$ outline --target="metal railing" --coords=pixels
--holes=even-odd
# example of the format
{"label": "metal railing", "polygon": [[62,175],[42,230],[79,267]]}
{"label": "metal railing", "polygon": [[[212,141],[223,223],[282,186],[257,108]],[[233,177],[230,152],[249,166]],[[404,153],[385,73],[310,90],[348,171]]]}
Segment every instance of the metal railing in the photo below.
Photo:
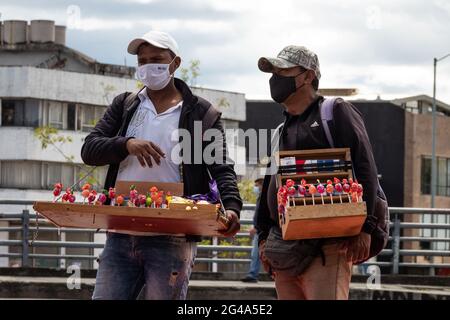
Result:
{"label": "metal railing", "polygon": [[[8,226],[0,226],[0,233],[7,236],[0,236],[0,248],[7,247],[7,252],[0,251],[0,258],[7,258],[20,259],[22,267],[33,267],[32,261],[36,259],[55,259],[63,263],[68,259],[95,261],[98,257],[90,250],[91,254],[66,254],[64,249],[100,249],[104,247],[104,243],[89,241],[68,241],[62,240],[52,241],[33,239],[37,232],[57,232],[58,234],[81,233],[88,234],[105,233],[105,230],[69,228],[59,228],[49,225],[48,221],[39,215],[30,212],[29,206],[33,205],[33,201],[0,200],[0,205],[19,205],[25,207],[22,212],[14,213],[0,213],[0,222]],[[450,230],[450,223],[433,223],[405,222],[404,215],[450,215],[450,209],[394,208],[390,208],[391,220],[391,232],[387,248],[380,253],[375,261],[368,261],[363,265],[376,265],[390,269],[391,273],[396,274],[401,273],[404,268],[427,268],[430,274],[434,275],[437,269],[450,268],[450,250],[447,249],[450,242],[449,232],[443,237],[427,237],[419,236],[422,230]],[[219,264],[246,264],[250,263],[249,255],[252,248],[251,245],[237,245],[231,244],[221,245],[218,238],[210,238],[210,243],[197,245],[200,256],[196,259],[196,263],[207,263],[210,271],[217,272]],[[442,250],[436,250],[422,249],[419,243],[438,243],[447,247]],[[33,248],[51,248],[60,250],[57,254],[33,253],[29,250]],[[248,232],[241,231],[237,234],[237,238],[249,238]],[[416,234],[408,236],[402,235],[405,230],[417,230]],[[243,210],[254,211],[255,205],[244,205]],[[252,220],[241,220],[242,225],[252,225]],[[17,238],[20,233],[20,239],[10,239],[13,232]],[[11,247],[18,247],[17,252],[11,252]],[[206,253],[206,257],[202,257],[200,253]],[[240,257],[235,257],[235,253],[240,253]],[[435,262],[437,257],[443,262]]]}

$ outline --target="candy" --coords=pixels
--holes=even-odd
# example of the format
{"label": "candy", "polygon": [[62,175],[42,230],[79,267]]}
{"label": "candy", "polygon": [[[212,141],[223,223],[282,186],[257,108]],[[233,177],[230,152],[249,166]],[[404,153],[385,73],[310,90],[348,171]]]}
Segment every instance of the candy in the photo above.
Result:
{"label": "candy", "polygon": [[172,196],[170,192],[167,192],[166,197],[166,201],[167,207],[169,207],[171,202],[172,202]]}
{"label": "candy", "polygon": [[330,195],[331,200],[331,204],[333,204],[333,196],[334,188],[331,182],[331,180],[329,180],[329,184],[327,184],[326,190],[329,195]]}
{"label": "candy", "polygon": [[138,191],[137,191],[135,186],[133,184],[130,188],[130,199],[133,200],[137,198],[139,194],[138,195]]}
{"label": "candy", "polygon": [[149,191],[152,193],[157,193],[158,192],[158,188],[156,186],[152,186],[154,187],[151,187]]}
{"label": "candy", "polygon": [[340,184],[339,182],[335,184],[335,188],[336,192],[340,193],[339,194],[341,204],[342,202],[342,196],[343,188],[341,184],[341,182]]}
{"label": "candy", "polygon": [[303,186],[299,186],[298,189],[298,191],[300,195],[303,199],[303,202],[305,206],[306,204],[305,196],[306,194],[306,188]]}
{"label": "candy", "polygon": [[138,201],[139,205],[140,206],[145,206],[147,198],[145,195],[141,194],[138,196],[139,202]]}
{"label": "candy", "polygon": [[320,195],[322,200],[322,204],[324,204],[323,193],[325,192],[325,188],[324,187],[320,182],[321,181],[317,180],[319,184],[318,183],[317,190],[317,191]]}
{"label": "candy", "polygon": [[92,193],[91,191],[88,197],[88,201],[90,205],[91,204],[95,201],[97,194],[98,193],[94,190],[92,190]]}
{"label": "candy", "polygon": [[86,184],[84,184],[82,188],[82,190],[90,190],[91,189],[91,185],[88,183]]}
{"label": "candy", "polygon": [[288,189],[294,186],[295,183],[294,182],[292,179],[288,179],[286,182],[286,186]]}
{"label": "candy", "polygon": [[[98,197],[97,201],[102,205],[106,202],[107,198],[106,194],[102,193],[98,196]],[[106,190],[105,191],[106,193]]]}
{"label": "candy", "polygon": [[76,199],[76,197],[72,194],[68,197],[68,201],[71,203],[74,203]]}
{"label": "candy", "polygon": [[91,192],[87,189],[83,189],[82,193],[83,199],[84,197],[83,201],[83,205],[85,203],[87,198],[89,197],[90,193]]}
{"label": "candy", "polygon": [[123,195],[119,195],[116,200],[116,203],[119,205],[117,206],[121,206],[124,202],[124,197]]}
{"label": "candy", "polygon": [[147,196],[146,201],[146,207],[151,207],[152,203],[153,202],[151,197],[149,196]]}
{"label": "candy", "polygon": [[61,193],[61,189],[54,188],[56,189],[53,190],[53,193],[54,197],[58,197]]}
{"label": "candy", "polygon": [[317,191],[316,187],[312,184],[310,184],[308,190],[308,192],[312,195],[313,205],[315,205],[315,201],[314,196],[317,192]]}
{"label": "candy", "polygon": [[358,198],[359,202],[360,202],[364,201],[362,200],[363,190],[363,186],[360,184],[358,184],[357,195],[358,193]]}
{"label": "candy", "polygon": [[[350,190],[351,188],[349,184],[348,183],[344,183],[343,188],[344,193],[346,193],[348,197],[349,201],[350,203],[351,201],[350,194]],[[347,180],[345,179],[342,181],[344,182]]]}

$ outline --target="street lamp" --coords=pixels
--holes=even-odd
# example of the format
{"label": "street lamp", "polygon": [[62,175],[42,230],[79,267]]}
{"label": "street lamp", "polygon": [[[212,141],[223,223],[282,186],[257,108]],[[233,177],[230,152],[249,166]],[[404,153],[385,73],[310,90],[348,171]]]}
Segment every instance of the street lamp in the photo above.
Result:
{"label": "street lamp", "polygon": [[431,207],[433,208],[435,207],[436,185],[436,179],[437,179],[436,175],[437,171],[436,156],[436,72],[437,62],[438,62],[450,56],[450,53],[438,59],[436,58],[433,59],[434,72],[433,91],[432,119],[432,159],[431,182]]}

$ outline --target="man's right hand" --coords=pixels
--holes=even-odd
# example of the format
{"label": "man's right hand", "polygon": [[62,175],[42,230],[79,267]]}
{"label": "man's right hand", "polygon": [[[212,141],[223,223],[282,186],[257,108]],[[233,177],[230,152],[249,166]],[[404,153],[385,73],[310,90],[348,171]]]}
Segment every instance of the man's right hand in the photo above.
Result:
{"label": "man's right hand", "polygon": [[161,158],[165,158],[164,152],[155,144],[150,141],[136,139],[134,138],[127,140],[126,147],[130,155],[135,155],[138,159],[142,167],[146,166],[151,167],[153,166],[152,159],[155,161],[158,166],[161,162]]}

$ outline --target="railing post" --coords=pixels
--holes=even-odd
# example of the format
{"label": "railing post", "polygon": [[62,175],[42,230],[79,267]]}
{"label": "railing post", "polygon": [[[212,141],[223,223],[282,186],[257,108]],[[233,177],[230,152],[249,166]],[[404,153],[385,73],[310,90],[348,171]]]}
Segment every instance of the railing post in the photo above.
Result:
{"label": "railing post", "polygon": [[[218,271],[218,266],[217,262],[213,262],[212,265],[212,271],[213,273],[217,273]],[[212,240],[212,245],[216,246],[220,243],[218,243],[218,239],[217,237],[213,237]],[[217,251],[213,251],[212,254],[214,260],[216,260],[218,257],[218,253]]]}
{"label": "railing post", "polygon": [[400,252],[400,221],[398,216],[396,213],[394,222],[393,245],[393,259],[392,263],[393,267],[393,271],[392,269],[393,274],[398,274],[399,272]]}
{"label": "railing post", "polygon": [[29,210],[25,209],[24,209],[22,213],[22,267],[29,267],[29,245],[28,241],[29,235]]}

